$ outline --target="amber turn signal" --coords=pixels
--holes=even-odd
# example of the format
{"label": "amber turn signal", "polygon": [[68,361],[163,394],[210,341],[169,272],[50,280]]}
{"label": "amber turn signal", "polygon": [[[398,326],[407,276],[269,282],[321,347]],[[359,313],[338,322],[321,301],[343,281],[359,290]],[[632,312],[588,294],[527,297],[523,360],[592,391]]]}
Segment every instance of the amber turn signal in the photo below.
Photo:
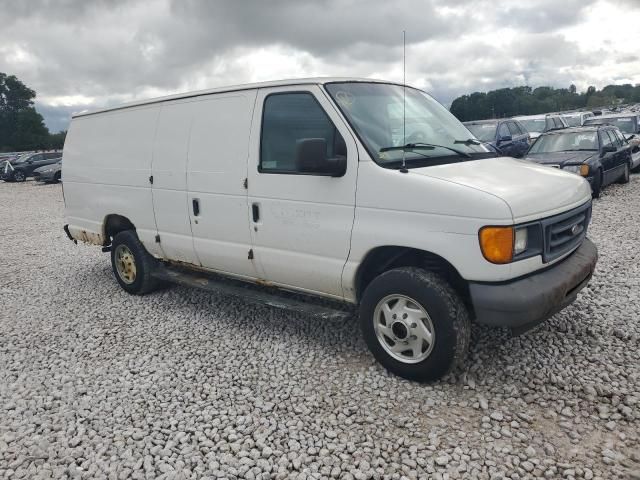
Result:
{"label": "amber turn signal", "polygon": [[484,257],[490,262],[498,264],[503,264],[511,262],[513,258],[514,232],[514,228],[509,226],[507,227],[484,227],[480,230],[479,235],[480,246]]}

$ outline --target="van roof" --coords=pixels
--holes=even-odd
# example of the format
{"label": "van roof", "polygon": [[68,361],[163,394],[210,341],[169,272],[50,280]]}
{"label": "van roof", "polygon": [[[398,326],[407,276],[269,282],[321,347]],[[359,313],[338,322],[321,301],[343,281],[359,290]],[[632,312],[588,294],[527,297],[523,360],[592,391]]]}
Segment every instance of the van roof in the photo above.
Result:
{"label": "van roof", "polygon": [[128,102],[110,107],[93,110],[88,110],[72,114],[72,118],[80,117],[100,113],[169,101],[212,94],[254,89],[297,85],[320,84],[335,82],[356,82],[383,83],[401,85],[400,83],[382,80],[352,77],[314,77],[310,78],[288,79],[244,84],[220,87],[176,94],[166,96]]}

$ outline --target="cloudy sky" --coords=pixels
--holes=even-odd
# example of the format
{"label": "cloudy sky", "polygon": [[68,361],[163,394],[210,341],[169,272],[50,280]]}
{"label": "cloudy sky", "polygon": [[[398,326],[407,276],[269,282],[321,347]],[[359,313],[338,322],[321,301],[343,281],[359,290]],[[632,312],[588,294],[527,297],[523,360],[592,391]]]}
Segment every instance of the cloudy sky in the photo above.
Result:
{"label": "cloudy sky", "polygon": [[600,87],[612,83],[640,83],[640,0],[281,0],[261,1],[227,0],[0,0],[0,71],[16,75],[37,92],[36,106],[53,132],[66,128],[71,112],[177,92],[232,84],[292,77],[337,75],[402,80],[402,30],[407,30],[407,83],[426,89],[445,105],[461,94],[513,85],[547,85],[568,87],[572,82],[582,91],[589,85]]}

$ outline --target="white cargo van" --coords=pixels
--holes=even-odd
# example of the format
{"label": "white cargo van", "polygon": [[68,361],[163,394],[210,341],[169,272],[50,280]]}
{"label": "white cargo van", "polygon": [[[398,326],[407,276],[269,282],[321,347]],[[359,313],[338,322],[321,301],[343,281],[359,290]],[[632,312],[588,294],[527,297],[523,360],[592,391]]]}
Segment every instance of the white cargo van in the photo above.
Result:
{"label": "white cargo van", "polygon": [[585,237],[591,214],[591,193],[588,183],[576,175],[510,158],[498,158],[432,97],[416,89],[386,82],[338,78],[283,81],[208,90],[135,103],[74,116],[67,136],[63,164],[66,229],[69,238],[95,244],[110,252],[116,280],[129,293],[142,295],[167,279],[326,319],[358,313],[363,335],[374,356],[392,372],[413,380],[437,379],[463,358],[468,346],[471,321],[525,331],[572,302],[591,277],[597,258],[596,247]]}

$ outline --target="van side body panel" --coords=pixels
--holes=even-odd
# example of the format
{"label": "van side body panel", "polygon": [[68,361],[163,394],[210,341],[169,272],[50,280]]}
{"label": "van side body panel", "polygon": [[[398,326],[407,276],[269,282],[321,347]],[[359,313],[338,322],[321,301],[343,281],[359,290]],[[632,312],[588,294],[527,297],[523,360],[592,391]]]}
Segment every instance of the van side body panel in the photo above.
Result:
{"label": "van side body panel", "polygon": [[[202,267],[251,279],[261,277],[255,263],[248,257],[251,246],[251,235],[249,229],[249,211],[245,181],[247,177],[247,164],[251,124],[256,94],[255,89],[206,96],[196,103],[191,128],[188,151],[187,172],[188,208],[193,236],[193,242],[195,253]],[[200,210],[196,216],[194,211],[194,200]]]}
{"label": "van side body panel", "polygon": [[155,105],[89,116],[74,118],[65,143],[63,168],[64,178],[65,215],[70,234],[76,239],[98,244],[105,244],[104,221],[109,214],[121,215],[129,219],[135,227],[139,238],[152,255],[161,256],[162,252],[155,240],[156,231],[150,182],[153,141],[160,107]]}
{"label": "van side body panel", "polygon": [[164,258],[194,264],[199,264],[194,248],[188,206],[186,175],[186,168],[190,133],[196,102],[192,101],[170,102],[162,105],[155,138],[152,169],[153,179],[152,189],[156,223],[161,240],[161,246]]}
{"label": "van side body panel", "polygon": [[[249,203],[259,208],[260,216],[258,220],[251,219],[251,231],[255,255],[267,281],[276,285],[340,299],[344,297],[342,286],[342,272],[349,253],[355,206],[355,193],[358,170],[358,151],[354,137],[332,104],[318,86],[297,86],[291,87],[261,89],[257,98],[251,142],[251,154],[249,162]],[[261,139],[261,124],[264,101],[270,94],[303,93],[312,95],[345,141],[347,152],[347,171],[342,177],[334,177],[309,174],[266,173],[259,170]]]}

